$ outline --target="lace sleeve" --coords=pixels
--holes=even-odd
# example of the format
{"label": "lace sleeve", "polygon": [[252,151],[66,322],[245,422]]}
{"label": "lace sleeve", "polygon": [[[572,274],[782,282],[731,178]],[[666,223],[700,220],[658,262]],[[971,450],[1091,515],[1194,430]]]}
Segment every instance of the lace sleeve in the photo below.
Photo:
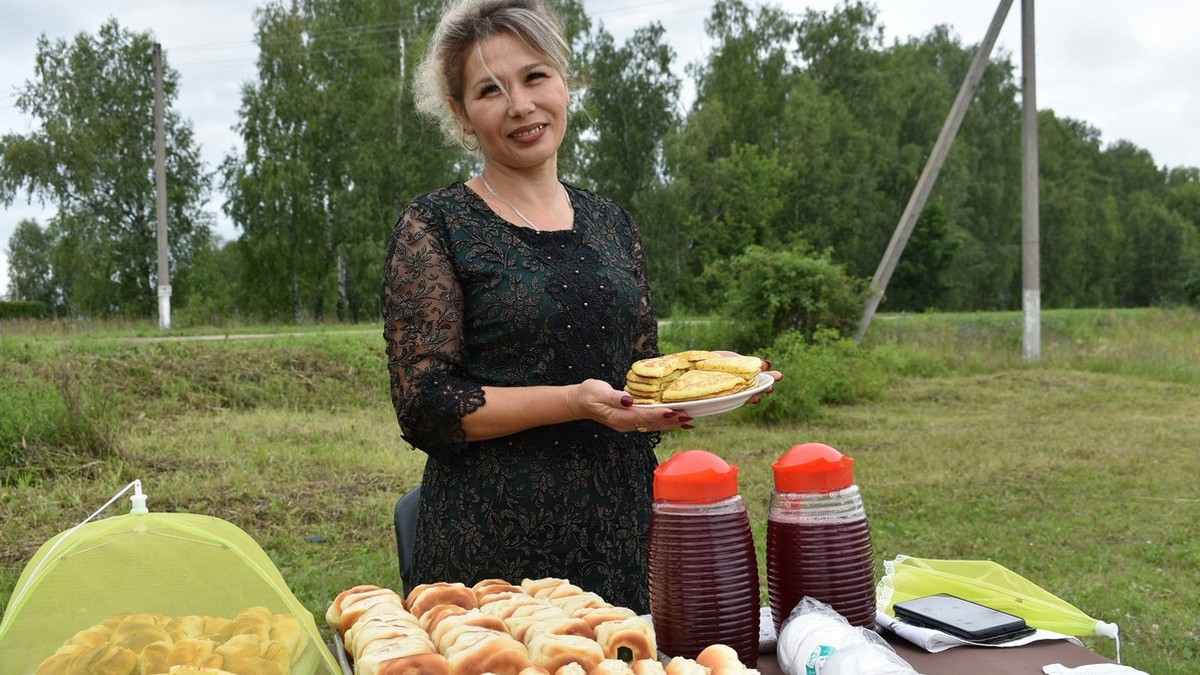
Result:
{"label": "lace sleeve", "polygon": [[463,292],[455,273],[452,258],[427,209],[414,204],[408,207],[394,228],[386,259],[382,303],[392,400],[403,437],[412,445],[433,457],[446,458],[466,448],[466,435],[461,422],[463,417],[483,405],[483,388],[464,377],[459,359],[462,346]]}

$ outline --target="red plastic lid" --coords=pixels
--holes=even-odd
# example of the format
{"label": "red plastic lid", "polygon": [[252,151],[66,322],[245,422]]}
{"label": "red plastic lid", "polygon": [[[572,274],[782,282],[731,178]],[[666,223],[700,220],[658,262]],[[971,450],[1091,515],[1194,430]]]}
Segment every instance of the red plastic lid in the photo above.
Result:
{"label": "red plastic lid", "polygon": [[794,446],[772,465],[776,490],[780,492],[825,492],[843,489],[853,485],[853,459],[844,455],[833,447],[819,443],[805,443]]}
{"label": "red plastic lid", "polygon": [[686,502],[715,502],[735,496],[738,491],[738,467],[729,464],[713,453],[703,450],[689,450],[678,453],[658,466],[654,472],[653,496],[655,500],[662,500]]}

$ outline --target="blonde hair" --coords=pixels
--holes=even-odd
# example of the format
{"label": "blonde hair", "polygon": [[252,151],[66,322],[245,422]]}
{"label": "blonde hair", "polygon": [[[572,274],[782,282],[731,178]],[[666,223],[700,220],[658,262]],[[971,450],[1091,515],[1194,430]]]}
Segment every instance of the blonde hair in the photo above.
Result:
{"label": "blonde hair", "polygon": [[436,122],[450,143],[457,143],[468,149],[461,124],[447,101],[454,100],[461,108],[464,100],[464,74],[467,55],[483,41],[502,33],[509,33],[525,42],[532,49],[547,58],[571,88],[571,53],[561,18],[538,0],[457,0],[447,8],[430,39],[429,47],[418,69],[416,82],[415,103],[417,111]]}

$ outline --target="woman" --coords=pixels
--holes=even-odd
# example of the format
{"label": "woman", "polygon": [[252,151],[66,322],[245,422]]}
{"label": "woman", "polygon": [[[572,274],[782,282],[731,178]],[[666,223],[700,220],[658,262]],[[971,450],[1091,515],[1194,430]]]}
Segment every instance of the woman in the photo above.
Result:
{"label": "woman", "polygon": [[410,203],[395,226],[387,257],[383,304],[393,401],[404,439],[427,454],[410,584],[450,581],[472,584],[483,579],[561,577],[616,604],[648,613],[647,542],[657,432],[692,427],[689,416],[639,408],[621,388],[631,361],[658,354],[657,332],[638,230],[628,213],[615,203],[559,181],[556,156],[568,124],[570,53],[559,20],[536,0],[465,0],[449,10],[437,28],[421,71],[420,110],[439,119],[447,136],[482,156],[481,175],[422,196]]}

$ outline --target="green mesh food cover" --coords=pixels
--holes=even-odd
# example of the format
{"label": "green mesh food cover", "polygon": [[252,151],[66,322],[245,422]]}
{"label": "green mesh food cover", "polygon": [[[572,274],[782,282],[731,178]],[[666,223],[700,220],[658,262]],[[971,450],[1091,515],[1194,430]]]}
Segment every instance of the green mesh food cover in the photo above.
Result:
{"label": "green mesh food cover", "polygon": [[203,666],[242,675],[260,674],[333,675],[342,672],[317,630],[313,615],[293,595],[276,567],[258,544],[234,524],[205,515],[171,513],[132,513],[86,523],[56,536],[39,548],[17,582],[0,626],[0,672],[5,675],[96,674],[129,675],[184,672],[183,666]]}

